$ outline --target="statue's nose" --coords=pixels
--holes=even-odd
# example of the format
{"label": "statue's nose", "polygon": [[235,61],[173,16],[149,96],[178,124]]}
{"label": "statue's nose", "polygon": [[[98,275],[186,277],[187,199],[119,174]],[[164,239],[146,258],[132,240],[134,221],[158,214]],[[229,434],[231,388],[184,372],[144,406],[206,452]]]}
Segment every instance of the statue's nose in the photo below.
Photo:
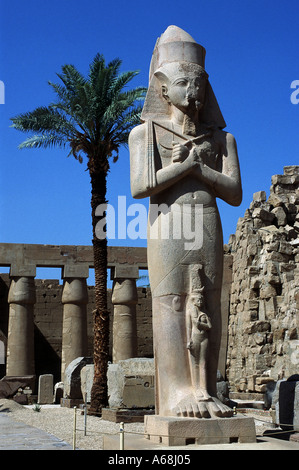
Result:
{"label": "statue's nose", "polygon": [[191,100],[194,99],[196,99],[197,95],[197,88],[192,84],[190,84],[187,88],[187,98]]}
{"label": "statue's nose", "polygon": [[188,93],[187,95],[187,99],[189,102],[194,101],[197,99],[196,94],[194,93]]}

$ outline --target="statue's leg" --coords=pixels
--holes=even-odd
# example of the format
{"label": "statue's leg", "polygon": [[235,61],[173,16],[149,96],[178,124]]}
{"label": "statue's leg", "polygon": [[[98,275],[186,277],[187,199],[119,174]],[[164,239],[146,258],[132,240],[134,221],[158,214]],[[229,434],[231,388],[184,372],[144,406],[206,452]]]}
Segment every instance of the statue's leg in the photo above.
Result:
{"label": "statue's leg", "polygon": [[217,395],[217,390],[216,386],[217,380],[217,373],[219,356],[221,337],[221,306],[220,302],[221,290],[207,290],[205,294],[206,298],[206,304],[209,310],[212,327],[209,333],[209,339],[207,363],[207,384],[210,395],[215,396]]}
{"label": "statue's leg", "polygon": [[207,382],[208,392],[211,398],[208,408],[211,416],[222,417],[228,417],[233,415],[233,410],[222,403],[217,397],[217,374],[221,336],[221,304],[220,300],[221,296],[221,289],[215,290],[206,290],[206,299],[210,314],[212,327],[209,333],[209,339],[207,367]]}
{"label": "statue's leg", "polygon": [[188,355],[185,322],[185,301],[184,296],[170,295],[153,298],[153,338],[156,373],[156,413],[160,415],[171,415],[175,414],[173,410],[178,402],[187,394],[191,392],[191,382],[190,371],[188,365]]}
{"label": "statue's leg", "polygon": [[220,402],[217,397],[217,374],[221,337],[221,327],[222,323],[221,312],[221,295],[223,268],[223,247],[222,232],[218,210],[208,209],[204,212],[204,226],[203,245],[204,249],[199,254],[199,258],[202,264],[203,268],[200,272],[202,285],[203,285],[204,305],[211,322],[211,328],[208,333],[208,341],[206,359],[206,367],[202,362],[202,367],[206,369],[207,399],[206,403],[200,405],[202,409],[205,405],[210,416],[217,416],[226,417],[232,415],[232,410]]}
{"label": "statue's leg", "polygon": [[200,354],[198,360],[199,377],[198,378],[198,388],[199,392],[198,397],[200,398],[202,394],[203,399],[209,399],[210,395],[208,391],[207,368],[207,364],[209,351],[208,349],[209,343],[208,338],[205,338],[202,342],[200,349]]}
{"label": "statue's leg", "polygon": [[[148,239],[148,256],[150,280],[153,299],[152,307],[153,321],[153,337],[156,373],[156,413],[163,416],[183,416],[198,417],[225,416],[229,414],[229,410],[222,407],[216,395],[216,385],[218,358],[221,333],[220,326],[221,322],[220,299],[222,276],[222,263],[223,249],[221,228],[217,210],[214,208],[205,215],[204,237],[204,249],[185,251],[182,240],[162,240]],[[207,300],[207,309],[211,317],[212,328],[208,335],[211,340],[211,350],[209,344],[209,359],[207,365],[208,396],[198,398],[191,379],[190,361],[188,355],[186,327],[186,298],[190,290],[190,280],[189,276],[190,266],[200,264],[203,268],[203,276],[204,294]]]}
{"label": "statue's leg", "polygon": [[190,365],[188,354],[187,344],[185,314],[185,296],[171,295],[164,296],[153,298],[153,322],[154,348],[156,375],[156,414],[163,416],[182,416],[195,417],[199,418],[204,417],[208,418],[211,415],[207,406],[208,402],[204,397],[200,401],[196,396],[196,392],[192,383]]}

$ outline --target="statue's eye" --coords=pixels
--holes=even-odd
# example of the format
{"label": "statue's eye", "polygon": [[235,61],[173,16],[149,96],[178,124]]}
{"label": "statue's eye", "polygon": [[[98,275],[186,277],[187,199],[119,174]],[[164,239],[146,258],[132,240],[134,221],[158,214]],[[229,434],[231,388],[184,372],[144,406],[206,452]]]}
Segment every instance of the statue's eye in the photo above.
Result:
{"label": "statue's eye", "polygon": [[185,86],[187,85],[187,81],[184,79],[179,79],[175,81],[174,84],[174,85],[181,86]]}

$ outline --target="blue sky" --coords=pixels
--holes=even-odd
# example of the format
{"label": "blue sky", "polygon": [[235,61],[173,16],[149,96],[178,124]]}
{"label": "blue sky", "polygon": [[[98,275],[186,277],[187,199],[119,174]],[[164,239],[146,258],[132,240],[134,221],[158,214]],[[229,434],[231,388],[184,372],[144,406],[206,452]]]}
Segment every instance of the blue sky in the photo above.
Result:
{"label": "blue sky", "polygon": [[[1,158],[0,179],[0,242],[14,243],[65,244],[87,245],[91,243],[90,183],[85,164],[81,165],[73,158],[66,158],[68,152],[60,149],[44,150],[18,150],[18,146],[27,136],[9,127],[10,117],[50,103],[55,96],[47,81],[59,81],[56,75],[64,64],[71,63],[84,73],[97,52],[104,54],[107,62],[118,56],[122,61],[122,70],[140,70],[139,75],[131,82],[133,86],[147,86],[150,59],[157,38],[172,24],[182,27],[198,42],[206,48],[206,70],[230,132],[235,136],[238,146],[243,186],[243,202],[237,209],[219,201],[225,243],[235,230],[238,218],[243,216],[251,201],[254,191],[265,190],[268,196],[272,174],[283,174],[283,166],[299,164],[299,106],[291,103],[291,83],[299,78],[298,42],[299,38],[298,1],[266,0],[200,1],[155,0],[150,2],[116,0],[112,2],[89,0],[45,0],[0,0],[0,80],[5,84],[5,104],[0,104],[0,154]],[[130,195],[129,152],[124,148],[116,165],[112,163],[108,181],[108,201],[117,207],[117,197],[126,195],[128,205],[135,202]],[[146,246],[146,240],[116,240],[110,240],[110,245],[125,245]]]}

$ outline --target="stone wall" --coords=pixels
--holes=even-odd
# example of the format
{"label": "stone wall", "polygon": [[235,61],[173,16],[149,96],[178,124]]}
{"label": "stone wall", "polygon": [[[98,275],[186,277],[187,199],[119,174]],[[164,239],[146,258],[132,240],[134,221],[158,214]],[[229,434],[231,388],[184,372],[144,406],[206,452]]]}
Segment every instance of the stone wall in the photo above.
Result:
{"label": "stone wall", "polygon": [[298,190],[299,174],[299,166],[284,167],[284,174],[273,176],[268,200],[265,191],[254,193],[253,201],[243,217],[238,220],[236,233],[230,237],[229,246],[233,259],[227,358],[227,376],[232,392],[263,393],[268,381],[280,379],[298,373],[299,365],[299,241],[299,194]]}
{"label": "stone wall", "polygon": [[34,310],[34,323],[35,361],[36,375],[46,374],[51,373],[55,376],[56,382],[60,380],[61,351],[62,339],[62,329],[63,307],[61,302],[62,288],[58,280],[45,280],[35,279],[36,291],[36,302]]}

